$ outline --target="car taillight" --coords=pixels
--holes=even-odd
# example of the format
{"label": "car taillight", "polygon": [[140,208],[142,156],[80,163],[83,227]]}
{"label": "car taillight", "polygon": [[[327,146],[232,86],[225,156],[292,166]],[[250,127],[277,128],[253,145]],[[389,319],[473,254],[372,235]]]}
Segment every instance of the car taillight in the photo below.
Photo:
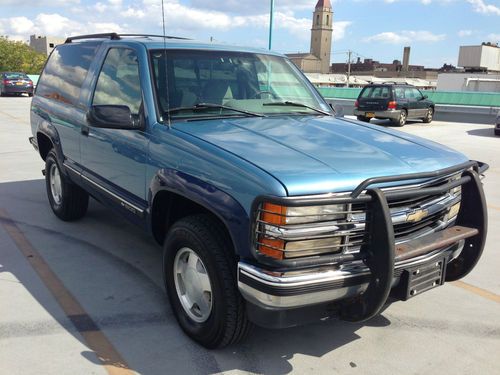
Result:
{"label": "car taillight", "polygon": [[11,83],[11,81],[4,79],[3,82],[4,85],[7,85]]}
{"label": "car taillight", "polygon": [[391,101],[388,103],[388,107],[386,108],[391,109],[396,109],[397,107],[397,103],[395,101]]}
{"label": "car taillight", "polygon": [[359,103],[357,99],[354,104],[354,107],[357,108],[359,107]]}

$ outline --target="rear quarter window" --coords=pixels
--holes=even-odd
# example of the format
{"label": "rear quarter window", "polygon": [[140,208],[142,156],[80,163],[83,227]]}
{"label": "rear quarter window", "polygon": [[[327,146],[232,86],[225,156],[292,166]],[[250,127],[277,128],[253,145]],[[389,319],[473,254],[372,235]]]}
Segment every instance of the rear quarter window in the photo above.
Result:
{"label": "rear quarter window", "polygon": [[67,44],[61,45],[54,49],[44,69],[37,86],[36,95],[73,105],[75,105],[79,98],[82,85],[86,77],[89,68],[94,58],[99,43]]}
{"label": "rear quarter window", "polygon": [[361,98],[376,99],[389,99],[391,95],[391,88],[387,86],[376,86],[372,87],[365,87],[361,93],[360,96]]}

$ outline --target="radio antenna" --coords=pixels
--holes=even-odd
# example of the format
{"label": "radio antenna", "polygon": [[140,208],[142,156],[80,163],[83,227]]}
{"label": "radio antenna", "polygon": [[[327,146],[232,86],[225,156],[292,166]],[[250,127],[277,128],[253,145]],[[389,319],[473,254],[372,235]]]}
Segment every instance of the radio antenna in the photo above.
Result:
{"label": "radio antenna", "polygon": [[162,18],[163,40],[163,47],[164,67],[165,71],[166,89],[167,115],[167,123],[169,128],[171,127],[170,110],[170,98],[169,91],[168,72],[167,65],[166,42],[166,34],[165,19],[164,4],[164,0],[161,0]]}

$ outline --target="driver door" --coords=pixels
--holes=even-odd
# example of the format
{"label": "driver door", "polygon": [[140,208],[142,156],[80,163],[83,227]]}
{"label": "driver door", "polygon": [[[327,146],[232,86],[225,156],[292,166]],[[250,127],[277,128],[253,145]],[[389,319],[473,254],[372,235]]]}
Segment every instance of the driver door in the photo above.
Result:
{"label": "driver door", "polygon": [[[82,127],[81,150],[84,180],[112,196],[120,198],[123,207],[123,201],[134,203],[140,207],[146,200],[145,178],[148,140],[147,134],[142,130],[100,128],[94,127],[88,122],[86,126]],[[138,121],[143,121],[143,104],[138,54],[131,48],[111,47],[107,52],[96,83],[91,105],[124,105],[129,107],[133,116],[137,117]]]}

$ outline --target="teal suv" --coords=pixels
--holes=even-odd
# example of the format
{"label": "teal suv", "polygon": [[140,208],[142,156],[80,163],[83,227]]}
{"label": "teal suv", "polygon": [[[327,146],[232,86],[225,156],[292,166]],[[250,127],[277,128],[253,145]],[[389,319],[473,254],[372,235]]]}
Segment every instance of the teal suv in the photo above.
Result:
{"label": "teal suv", "polygon": [[435,105],[427,96],[422,94],[419,89],[411,85],[403,84],[383,83],[385,84],[371,84],[364,87],[355,102],[354,114],[359,121],[368,122],[373,118],[378,119],[389,119],[396,126],[403,127],[408,119],[419,119],[426,123],[432,122],[435,111]]}
{"label": "teal suv", "polygon": [[488,166],[441,145],[403,133],[338,117],[303,74],[286,57],[269,51],[203,43],[178,38],[110,33],[73,37],[53,50],[40,78],[31,106],[32,143],[45,163],[47,199],[54,214],[65,222],[84,218],[90,196],[151,233],[162,248],[164,283],[174,314],[185,333],[207,348],[218,348],[241,340],[255,324],[266,327],[288,327],[335,315],[350,321],[364,321],[379,313],[387,301],[406,300],[469,273],[480,259],[486,236],[486,206],[480,177]]}

